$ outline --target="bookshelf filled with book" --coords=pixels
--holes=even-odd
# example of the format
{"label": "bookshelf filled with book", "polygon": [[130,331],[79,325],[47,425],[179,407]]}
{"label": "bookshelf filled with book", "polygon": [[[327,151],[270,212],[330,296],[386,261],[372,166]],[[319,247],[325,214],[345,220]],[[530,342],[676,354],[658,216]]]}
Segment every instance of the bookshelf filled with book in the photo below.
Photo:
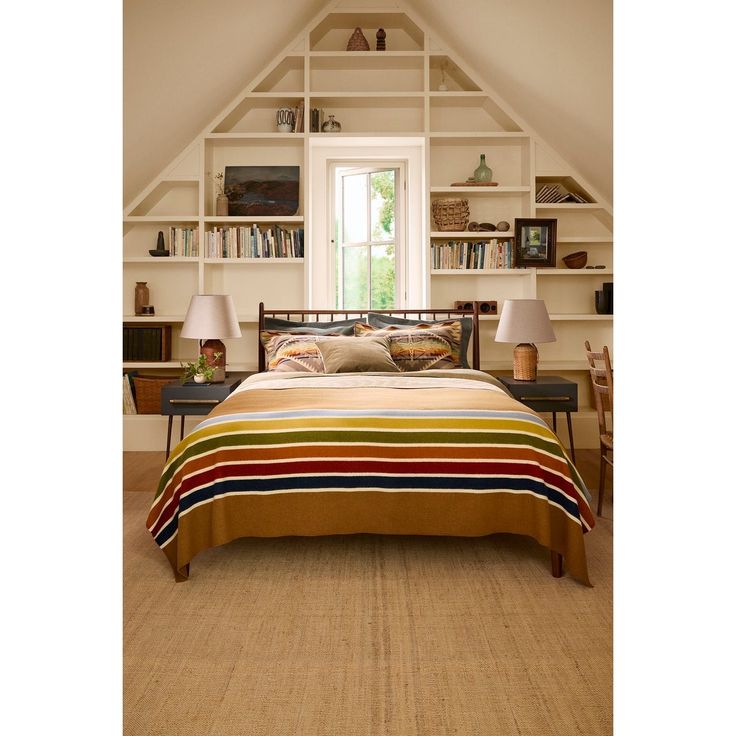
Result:
{"label": "bookshelf filled with book", "polygon": [[[170,359],[157,365],[162,372],[196,355],[196,342],[179,337],[191,295],[199,293],[227,293],[233,297],[244,338],[227,345],[230,370],[255,370],[257,302],[279,306],[309,306],[310,238],[316,218],[327,217],[327,207],[314,207],[308,185],[314,144],[328,137],[423,141],[425,155],[422,176],[425,207],[424,229],[419,235],[426,265],[427,307],[449,307],[457,301],[497,300],[500,312],[506,298],[543,298],[548,305],[557,341],[540,346],[540,370],[562,371],[581,385],[581,397],[587,396],[583,342],[612,347],[612,316],[595,313],[594,292],[613,279],[613,219],[611,207],[490,89],[485,80],[436,34],[406,11],[349,12],[336,10],[318,16],[196,136],[189,146],[125,209],[123,220],[123,323],[141,324],[150,318],[134,314],[133,295],[136,282],[147,281],[157,322],[171,325]],[[216,175],[231,167],[297,167],[299,174],[298,204],[291,214],[223,214],[216,204],[220,189]],[[557,225],[556,260],[550,268],[518,268],[514,258],[514,221],[519,218],[555,218]],[[511,370],[511,351],[494,340],[498,317],[487,316],[481,321],[482,367],[491,370]],[[454,198],[468,200],[469,221],[463,229],[442,230],[432,218],[432,202]],[[486,187],[470,180],[483,154],[493,179]],[[348,51],[345,44],[358,26],[370,45],[367,51]],[[572,253],[585,250],[589,268],[568,269],[562,259]],[[163,231],[168,257],[148,256]],[[321,125],[331,114],[341,124],[341,132],[322,132]],[[387,50],[376,51],[378,29],[386,30]],[[123,367],[139,369],[146,362],[127,360]],[[278,128],[282,120],[293,120],[292,126]]]}

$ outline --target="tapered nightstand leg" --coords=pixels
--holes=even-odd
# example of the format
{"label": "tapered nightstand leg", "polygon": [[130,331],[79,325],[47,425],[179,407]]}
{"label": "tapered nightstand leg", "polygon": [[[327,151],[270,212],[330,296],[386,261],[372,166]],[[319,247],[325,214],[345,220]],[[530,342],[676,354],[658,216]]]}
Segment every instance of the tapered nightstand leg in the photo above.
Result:
{"label": "tapered nightstand leg", "polygon": [[568,430],[569,436],[571,455],[574,464],[576,462],[575,457],[574,443],[573,436],[573,432],[571,416],[571,412],[566,412]]}
{"label": "tapered nightstand leg", "polygon": [[170,452],[171,435],[172,429],[173,419],[173,415],[169,415],[168,418],[167,442],[166,449],[166,459],[168,459]]}
{"label": "tapered nightstand leg", "polygon": [[551,551],[551,566],[552,576],[556,578],[562,577],[563,573],[563,559],[562,555],[557,552]]}
{"label": "tapered nightstand leg", "polygon": [[556,433],[557,433],[557,429],[556,412],[552,412],[553,431]]}
{"label": "tapered nightstand leg", "polygon": [[185,416],[183,415],[181,416],[180,431],[180,441],[183,439],[184,433]]}

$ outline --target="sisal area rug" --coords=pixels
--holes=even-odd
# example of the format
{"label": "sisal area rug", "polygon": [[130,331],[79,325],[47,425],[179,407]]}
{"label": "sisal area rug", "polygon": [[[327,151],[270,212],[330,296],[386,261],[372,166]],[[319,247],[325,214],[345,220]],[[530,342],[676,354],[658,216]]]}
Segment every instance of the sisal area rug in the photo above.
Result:
{"label": "sisal area rug", "polygon": [[591,590],[567,576],[558,580],[550,576],[548,552],[529,539],[505,535],[476,539],[369,536],[239,540],[195,557],[189,582],[174,584],[170,566],[144,527],[151,493],[124,493],[124,733],[128,736],[487,736],[595,736],[612,734],[612,523],[604,518],[587,538]]}

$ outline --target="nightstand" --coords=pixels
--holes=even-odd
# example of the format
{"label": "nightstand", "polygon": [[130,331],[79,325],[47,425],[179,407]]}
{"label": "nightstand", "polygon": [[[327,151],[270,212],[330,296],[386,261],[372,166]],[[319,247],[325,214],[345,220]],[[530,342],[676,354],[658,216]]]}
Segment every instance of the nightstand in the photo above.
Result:
{"label": "nightstand", "polygon": [[527,381],[517,380],[509,376],[496,376],[517,400],[537,412],[552,412],[553,432],[557,432],[556,412],[566,412],[571,455],[573,462],[575,462],[575,455],[571,417],[571,412],[578,412],[578,387],[576,382],[557,376],[538,376],[536,381]]}
{"label": "nightstand", "polygon": [[161,414],[168,417],[166,455],[167,459],[170,453],[172,425],[174,416],[181,416],[180,441],[184,437],[184,416],[201,415],[207,415],[218,404],[228,397],[248,374],[231,374],[221,383],[200,384],[172,382],[162,387],[161,394]]}

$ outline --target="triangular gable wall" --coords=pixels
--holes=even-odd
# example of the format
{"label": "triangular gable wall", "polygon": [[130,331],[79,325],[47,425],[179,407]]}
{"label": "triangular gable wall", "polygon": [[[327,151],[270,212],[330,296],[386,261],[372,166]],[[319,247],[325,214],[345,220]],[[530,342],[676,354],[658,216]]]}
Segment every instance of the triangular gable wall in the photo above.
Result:
{"label": "triangular gable wall", "polygon": [[[333,15],[344,17],[357,25],[366,18],[385,15],[402,15],[424,33],[424,44],[430,55],[430,75],[441,73],[442,59],[446,60],[446,72],[451,79],[455,75],[467,89],[478,89],[478,94],[485,97],[483,103],[485,111],[502,125],[504,130],[517,131],[529,135],[535,144],[532,148],[544,162],[553,162],[558,171],[547,171],[545,166],[540,167],[538,172],[565,178],[578,184],[580,190],[586,192],[608,216],[612,218],[612,206],[578,172],[560,157],[548,143],[492,88],[478,71],[474,69],[432,29],[426,23],[415,9],[406,7],[402,2],[379,2],[357,4],[342,0],[333,0],[290,43],[285,45],[285,51],[268,65],[223,109],[211,121],[176,158],[159,173],[124,209],[124,217],[130,217],[148,197],[156,198],[156,188],[172,182],[199,181],[204,137],[214,133],[249,100],[249,96],[272,74],[278,79],[279,67],[286,65],[292,76],[299,71],[299,59],[309,52],[311,35]],[[301,91],[284,92],[284,105],[296,97],[305,98],[303,85]],[[280,98],[278,92],[273,92],[271,103]],[[199,193],[200,200],[204,197],[204,192]]]}

